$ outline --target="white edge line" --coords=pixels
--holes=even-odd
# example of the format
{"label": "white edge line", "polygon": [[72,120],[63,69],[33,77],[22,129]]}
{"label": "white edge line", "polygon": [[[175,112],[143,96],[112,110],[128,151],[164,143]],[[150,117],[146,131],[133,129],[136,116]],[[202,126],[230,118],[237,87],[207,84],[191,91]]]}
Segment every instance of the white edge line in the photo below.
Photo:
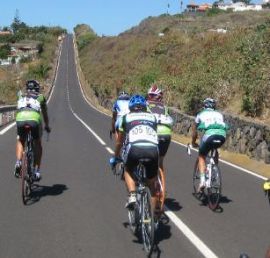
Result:
{"label": "white edge line", "polygon": [[214,253],[206,246],[204,242],[199,239],[181,220],[171,211],[167,209],[167,206],[166,209],[165,213],[170,219],[180,230],[190,241],[205,257],[210,258],[218,258],[218,256]]}
{"label": "white edge line", "polygon": [[[242,171],[246,173],[254,176],[263,180],[265,180],[268,178],[263,176],[262,176],[250,170],[246,169],[242,167],[229,162],[222,159],[219,159],[221,162],[235,168]],[[179,145],[186,147],[188,145],[175,141],[174,139],[173,142]],[[191,149],[195,151],[198,152],[198,150],[193,148]]]}
{"label": "white edge line", "polygon": [[106,149],[110,154],[114,154],[114,152],[110,147],[106,147]]}
{"label": "white edge line", "polygon": [[14,122],[12,123],[0,131],[0,135],[3,135],[4,134],[10,129],[14,126],[15,126],[16,122]]}

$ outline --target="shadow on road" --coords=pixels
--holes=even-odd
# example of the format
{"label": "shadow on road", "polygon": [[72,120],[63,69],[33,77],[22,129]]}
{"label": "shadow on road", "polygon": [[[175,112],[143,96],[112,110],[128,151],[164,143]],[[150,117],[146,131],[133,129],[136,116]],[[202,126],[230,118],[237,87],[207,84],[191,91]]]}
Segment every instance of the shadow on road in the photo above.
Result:
{"label": "shadow on road", "polygon": [[[222,208],[222,204],[227,204],[233,201],[227,197],[222,195],[220,198],[219,202],[219,206],[214,210],[213,211],[217,213],[221,213],[225,210]],[[201,206],[208,206],[208,200],[206,195],[201,195],[203,196],[199,196],[201,197],[196,199],[199,199],[201,202]]]}
{"label": "shadow on road", "polygon": [[166,207],[170,210],[173,211],[178,211],[182,209],[183,208],[179,203],[178,201],[173,198],[166,198],[165,203]]}
{"label": "shadow on road", "polygon": [[68,189],[66,185],[62,184],[55,184],[51,186],[47,186],[35,184],[34,183],[33,187],[29,202],[28,201],[28,205],[30,205],[39,201],[42,197],[51,196],[56,196],[61,194],[66,190]]}

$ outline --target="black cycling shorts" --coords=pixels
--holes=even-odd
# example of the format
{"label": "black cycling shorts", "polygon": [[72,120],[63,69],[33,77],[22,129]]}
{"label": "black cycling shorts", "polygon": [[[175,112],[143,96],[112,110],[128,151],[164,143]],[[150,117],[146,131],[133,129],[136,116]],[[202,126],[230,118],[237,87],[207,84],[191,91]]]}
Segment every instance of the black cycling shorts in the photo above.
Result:
{"label": "black cycling shorts", "polygon": [[201,155],[206,156],[211,149],[216,148],[216,149],[221,147],[224,143],[225,141],[225,137],[221,135],[212,135],[208,137],[204,140],[203,138],[200,144],[199,151],[200,156]]}
{"label": "black cycling shorts", "polygon": [[42,134],[42,128],[41,124],[35,121],[18,121],[16,122],[17,126],[17,135],[18,135],[20,139],[25,140],[26,134],[26,132],[24,126],[27,125],[31,127],[31,133],[34,140],[41,138]]}
{"label": "black cycling shorts", "polygon": [[152,146],[148,147],[146,146],[131,146],[128,150],[125,159],[125,165],[128,171],[130,172],[134,171],[134,170],[138,164],[140,158],[147,159],[149,159],[149,161],[143,163],[146,169],[146,176],[149,180],[150,179],[156,176],[158,171],[158,158],[159,156],[158,147]]}
{"label": "black cycling shorts", "polygon": [[168,150],[171,140],[171,136],[169,135],[160,135],[159,134],[158,139],[159,155],[162,157],[164,157],[166,154]]}

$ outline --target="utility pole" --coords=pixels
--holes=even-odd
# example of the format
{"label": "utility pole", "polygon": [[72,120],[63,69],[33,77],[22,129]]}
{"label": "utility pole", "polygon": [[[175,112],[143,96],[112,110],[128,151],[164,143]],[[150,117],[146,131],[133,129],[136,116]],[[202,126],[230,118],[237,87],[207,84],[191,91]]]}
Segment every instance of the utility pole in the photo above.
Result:
{"label": "utility pole", "polygon": [[182,14],[183,3],[183,2],[184,1],[180,0],[180,6],[181,12]]}
{"label": "utility pole", "polygon": [[167,16],[169,13],[170,4],[168,2],[167,7]]}

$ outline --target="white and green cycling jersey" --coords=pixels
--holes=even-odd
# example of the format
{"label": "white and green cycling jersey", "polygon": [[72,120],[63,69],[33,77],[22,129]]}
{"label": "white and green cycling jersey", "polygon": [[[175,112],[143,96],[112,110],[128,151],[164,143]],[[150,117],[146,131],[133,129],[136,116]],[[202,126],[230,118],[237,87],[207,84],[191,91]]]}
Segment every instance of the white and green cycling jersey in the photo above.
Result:
{"label": "white and green cycling jersey", "polygon": [[158,142],[157,133],[157,122],[155,117],[153,114],[146,112],[132,112],[125,115],[124,115],[120,121],[119,127],[119,131],[125,133],[127,137],[127,143],[132,145],[139,146],[157,146]]}
{"label": "white and green cycling jersey", "polygon": [[153,102],[148,101],[148,103],[147,107],[149,111],[155,115],[158,123],[157,128],[157,133],[159,136],[164,135],[171,135],[172,133],[173,120],[169,114],[168,112],[168,108],[163,104],[159,102]]}
{"label": "white and green cycling jersey", "polygon": [[224,121],[223,115],[219,112],[215,110],[211,109],[205,109],[198,114],[197,115],[195,119],[195,122],[197,125],[198,130],[203,131],[204,131],[204,135],[209,135],[207,136],[216,135],[221,135],[225,137],[226,137],[226,132],[228,128],[227,124]]}
{"label": "white and green cycling jersey", "polygon": [[46,100],[44,96],[42,94],[34,93],[22,94],[21,91],[18,95],[17,107],[16,120],[17,122],[28,121],[35,121],[38,123],[42,123],[41,110],[45,105],[46,107]]}

